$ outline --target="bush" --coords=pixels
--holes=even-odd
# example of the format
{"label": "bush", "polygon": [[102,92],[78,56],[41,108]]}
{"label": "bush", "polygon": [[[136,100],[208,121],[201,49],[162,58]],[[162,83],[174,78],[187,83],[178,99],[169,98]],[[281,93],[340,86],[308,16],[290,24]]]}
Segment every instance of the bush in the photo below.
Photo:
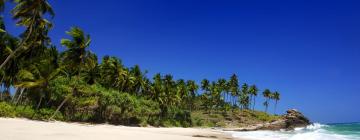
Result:
{"label": "bush", "polygon": [[18,117],[22,117],[31,119],[35,114],[35,113],[34,109],[29,106],[19,106],[15,108],[17,118]]}
{"label": "bush", "polygon": [[[36,112],[32,118],[33,119],[38,120],[42,120],[47,121],[55,112],[55,110],[51,109],[43,108]],[[60,121],[64,121],[64,119],[63,115],[59,112],[54,116],[54,119]]]}
{"label": "bush", "polygon": [[102,88],[97,88],[101,94],[98,101],[99,107],[99,114],[102,114],[100,119],[105,120],[109,123],[113,124],[134,125],[143,125],[152,124],[152,117],[156,115],[160,112],[158,103],[153,101],[149,100],[126,93],[119,92],[114,90],[109,90]]}
{"label": "bush", "polygon": [[4,102],[0,102],[0,117],[14,117],[16,116],[16,112],[14,111],[14,107]]}

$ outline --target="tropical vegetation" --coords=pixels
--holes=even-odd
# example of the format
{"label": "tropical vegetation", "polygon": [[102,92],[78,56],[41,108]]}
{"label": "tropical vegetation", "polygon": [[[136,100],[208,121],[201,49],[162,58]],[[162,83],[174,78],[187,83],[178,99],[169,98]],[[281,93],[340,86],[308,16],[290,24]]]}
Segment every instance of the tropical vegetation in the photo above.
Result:
{"label": "tropical vegetation", "polygon": [[[6,14],[3,10],[10,2],[0,0],[0,64],[0,117],[25,117],[30,119],[71,121],[131,125],[176,126],[188,127],[193,126],[224,126],[226,118],[237,118],[243,116],[255,116],[253,120],[270,121],[274,116],[255,110],[256,99],[260,90],[256,85],[250,85],[246,83],[241,84],[237,75],[233,74],[228,79],[222,78],[212,81],[206,79],[199,81],[180,79],[176,79],[170,74],[157,73],[152,77],[147,77],[147,71],[143,70],[137,65],[127,68],[118,57],[112,56],[102,56],[100,63],[96,54],[91,51],[91,36],[78,27],[72,27],[66,32],[68,36],[60,41],[64,51],[59,51],[57,46],[54,46],[48,34],[52,27],[52,19],[55,15],[50,4],[47,0],[15,0],[11,1],[15,5],[10,13],[16,23],[24,29],[20,36],[14,36],[7,32],[2,14]],[[270,101],[274,101],[274,112],[280,98],[280,93],[267,89],[263,91],[265,112],[267,112]],[[10,89],[15,89],[12,94]]]}

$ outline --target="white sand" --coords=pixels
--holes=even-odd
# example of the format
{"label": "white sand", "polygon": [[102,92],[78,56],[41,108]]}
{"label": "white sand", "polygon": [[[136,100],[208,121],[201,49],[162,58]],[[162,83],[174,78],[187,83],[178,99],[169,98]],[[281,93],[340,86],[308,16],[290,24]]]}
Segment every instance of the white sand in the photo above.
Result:
{"label": "white sand", "polygon": [[[53,122],[49,122],[33,121],[24,119],[20,119],[0,118],[0,140],[202,140],[231,139],[230,137],[219,131],[207,129],[183,128],[150,128],[128,127],[121,126],[103,125],[88,125],[75,123]],[[192,137],[195,135],[199,135],[208,137],[209,138],[197,137]]]}

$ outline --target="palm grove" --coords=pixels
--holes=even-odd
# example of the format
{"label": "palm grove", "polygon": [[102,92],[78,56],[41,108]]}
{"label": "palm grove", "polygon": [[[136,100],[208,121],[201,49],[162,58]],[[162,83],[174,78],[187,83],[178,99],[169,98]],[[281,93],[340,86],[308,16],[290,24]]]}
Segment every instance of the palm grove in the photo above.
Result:
{"label": "palm grove", "polygon": [[[61,40],[61,45],[67,49],[60,53],[52,43],[48,33],[52,27],[51,19],[55,16],[51,6],[46,0],[15,0],[8,2],[0,0],[1,15],[5,14],[4,9],[6,4],[12,2],[15,6],[10,13],[18,25],[24,28],[23,33],[18,37],[13,36],[6,31],[2,16],[0,18],[0,98],[0,116],[17,117],[24,117],[33,119],[50,120],[101,122],[130,125],[135,124],[148,124],[158,126],[172,125],[185,127],[199,125],[192,115],[193,112],[201,112],[205,114],[223,114],[229,112],[241,113],[242,110],[255,110],[256,98],[260,92],[256,85],[240,84],[237,75],[233,75],[227,79],[222,78],[215,81],[204,80],[198,85],[194,80],[175,79],[169,74],[163,75],[159,73],[150,78],[146,77],[146,71],[142,71],[139,66],[125,67],[119,58],[110,56],[104,56],[99,64],[96,54],[90,51],[91,37],[78,27],[73,27],[67,32],[68,36]],[[264,105],[266,113],[272,100],[275,108],[280,98],[280,93],[266,89],[261,93],[265,99]],[[16,88],[15,93],[10,94],[10,88]]]}

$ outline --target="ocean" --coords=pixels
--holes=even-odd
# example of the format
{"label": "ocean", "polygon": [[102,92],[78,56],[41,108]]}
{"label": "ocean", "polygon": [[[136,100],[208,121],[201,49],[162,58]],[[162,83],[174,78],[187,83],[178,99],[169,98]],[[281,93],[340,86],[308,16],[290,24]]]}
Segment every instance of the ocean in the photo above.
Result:
{"label": "ocean", "polygon": [[313,124],[308,126],[304,128],[298,128],[293,131],[264,131],[242,132],[229,132],[232,136],[236,138],[237,137],[246,139],[257,140],[360,140],[360,123],[353,123],[331,124],[325,124],[315,123]]}

